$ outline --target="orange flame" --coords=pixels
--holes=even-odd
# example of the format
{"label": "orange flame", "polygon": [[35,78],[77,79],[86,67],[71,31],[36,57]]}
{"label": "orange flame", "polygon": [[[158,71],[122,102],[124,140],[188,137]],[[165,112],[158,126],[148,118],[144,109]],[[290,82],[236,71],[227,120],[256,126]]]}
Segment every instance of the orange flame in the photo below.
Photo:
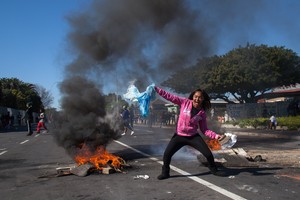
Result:
{"label": "orange flame", "polygon": [[101,170],[106,166],[109,164],[110,166],[115,168],[116,169],[120,169],[125,163],[125,161],[120,157],[114,155],[107,152],[103,146],[97,147],[97,148],[93,153],[87,145],[83,144],[78,153],[75,157],[75,161],[80,165],[88,163],[90,163],[94,165],[96,169]]}
{"label": "orange flame", "polygon": [[205,140],[205,141],[210,149],[213,150],[220,150],[221,148],[221,146],[219,142],[217,141],[219,140],[213,139],[211,140]]}

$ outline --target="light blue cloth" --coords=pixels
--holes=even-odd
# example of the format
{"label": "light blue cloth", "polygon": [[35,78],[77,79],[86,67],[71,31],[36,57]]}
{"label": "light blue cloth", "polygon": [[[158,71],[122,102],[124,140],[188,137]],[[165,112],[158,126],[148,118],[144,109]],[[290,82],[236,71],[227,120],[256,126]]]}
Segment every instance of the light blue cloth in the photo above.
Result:
{"label": "light blue cloth", "polygon": [[152,84],[147,87],[145,92],[140,93],[138,89],[133,85],[129,86],[129,87],[126,94],[123,95],[124,98],[129,101],[133,102],[138,101],[139,105],[139,109],[142,117],[147,117],[149,114],[150,102],[154,100],[156,97],[156,93],[154,87],[156,85]]}

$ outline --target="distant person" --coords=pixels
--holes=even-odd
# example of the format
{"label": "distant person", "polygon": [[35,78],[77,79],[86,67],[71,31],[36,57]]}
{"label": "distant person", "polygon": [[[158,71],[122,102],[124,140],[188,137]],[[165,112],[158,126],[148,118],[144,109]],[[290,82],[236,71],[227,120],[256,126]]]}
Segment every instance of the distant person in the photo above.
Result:
{"label": "distant person", "polygon": [[171,118],[170,122],[171,124],[175,124],[176,122],[175,121],[175,117],[176,113],[173,109],[171,112]]}
{"label": "distant person", "polygon": [[20,127],[22,124],[22,116],[20,112],[19,111],[17,116],[18,124]]}
{"label": "distant person", "polygon": [[162,170],[161,174],[157,177],[159,180],[166,179],[170,177],[170,165],[172,156],[179,150],[186,145],[190,146],[194,148],[203,154],[206,158],[208,162],[208,167],[211,173],[218,176],[225,176],[224,172],[218,170],[215,162],[214,157],[211,151],[202,137],[198,132],[199,128],[203,134],[212,139],[219,139],[223,137],[207,128],[206,112],[211,106],[210,99],[208,95],[204,90],[198,89],[194,91],[190,94],[188,98],[180,97],[170,93],[156,86],[154,88],[157,93],[162,97],[176,105],[180,106],[180,113],[178,119],[176,132],[171,139],[165,150],[163,157],[163,163]]}
{"label": "distant person", "polygon": [[46,117],[43,109],[40,110],[39,118],[38,116],[39,121],[37,125],[37,128],[36,133],[39,134],[42,127],[47,133],[48,131],[48,130],[45,124],[46,120]]}
{"label": "distant person", "polygon": [[24,118],[25,118],[27,126],[27,136],[29,136],[33,134],[32,128],[33,118],[33,110],[32,105],[31,103],[27,103],[27,110],[26,110]]}
{"label": "distant person", "polygon": [[166,120],[166,111],[162,111],[161,115],[160,116],[160,128],[162,128],[162,126],[167,125]]}
{"label": "distant person", "polygon": [[134,131],[130,124],[130,114],[129,110],[128,110],[126,105],[123,106],[123,112],[122,110],[121,116],[123,120],[124,126],[124,130],[122,134],[120,135],[125,135],[127,133],[128,129],[131,130],[131,135],[135,134],[134,133]]}
{"label": "distant person", "polygon": [[134,109],[133,105],[129,107],[131,108],[129,110],[130,114],[130,124],[133,129],[134,119]]}
{"label": "distant person", "polygon": [[10,112],[7,112],[6,116],[5,114],[5,129],[7,129],[7,130],[11,128],[11,117]]}
{"label": "distant person", "polygon": [[226,110],[224,113],[224,121],[227,122],[229,121],[229,116]]}
{"label": "distant person", "polygon": [[148,118],[148,121],[147,121],[149,129],[150,127],[151,129],[154,121],[154,115],[152,106],[150,106],[149,109],[149,114],[147,118]]}
{"label": "distant person", "polygon": [[15,123],[14,124],[15,118],[13,114],[11,114],[10,117],[10,127],[13,127]]}
{"label": "distant person", "polygon": [[272,115],[269,120],[270,120],[269,128],[272,130],[274,127],[274,130],[276,130],[277,122],[276,117],[273,115]]}

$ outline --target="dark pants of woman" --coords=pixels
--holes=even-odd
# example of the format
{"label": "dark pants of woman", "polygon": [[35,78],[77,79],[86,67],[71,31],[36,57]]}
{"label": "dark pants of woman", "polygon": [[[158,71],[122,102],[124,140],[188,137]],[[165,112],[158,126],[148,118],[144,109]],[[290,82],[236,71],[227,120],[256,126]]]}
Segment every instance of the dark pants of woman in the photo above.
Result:
{"label": "dark pants of woman", "polygon": [[184,146],[188,145],[194,148],[203,154],[206,158],[208,162],[209,166],[215,166],[214,158],[211,151],[201,136],[197,134],[197,135],[189,137],[181,136],[175,134],[170,141],[164,153],[163,160],[165,169],[169,169],[169,164],[170,166],[172,156],[180,149]]}

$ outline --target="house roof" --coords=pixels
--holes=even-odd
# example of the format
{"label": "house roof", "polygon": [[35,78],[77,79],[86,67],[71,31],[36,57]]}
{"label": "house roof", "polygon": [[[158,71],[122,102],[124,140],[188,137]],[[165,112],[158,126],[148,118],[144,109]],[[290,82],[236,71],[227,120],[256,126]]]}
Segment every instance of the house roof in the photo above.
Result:
{"label": "house roof", "polygon": [[257,96],[258,99],[266,98],[270,98],[285,97],[291,97],[300,96],[300,88],[291,88],[293,89],[278,90],[268,93],[266,93],[262,95]]}

